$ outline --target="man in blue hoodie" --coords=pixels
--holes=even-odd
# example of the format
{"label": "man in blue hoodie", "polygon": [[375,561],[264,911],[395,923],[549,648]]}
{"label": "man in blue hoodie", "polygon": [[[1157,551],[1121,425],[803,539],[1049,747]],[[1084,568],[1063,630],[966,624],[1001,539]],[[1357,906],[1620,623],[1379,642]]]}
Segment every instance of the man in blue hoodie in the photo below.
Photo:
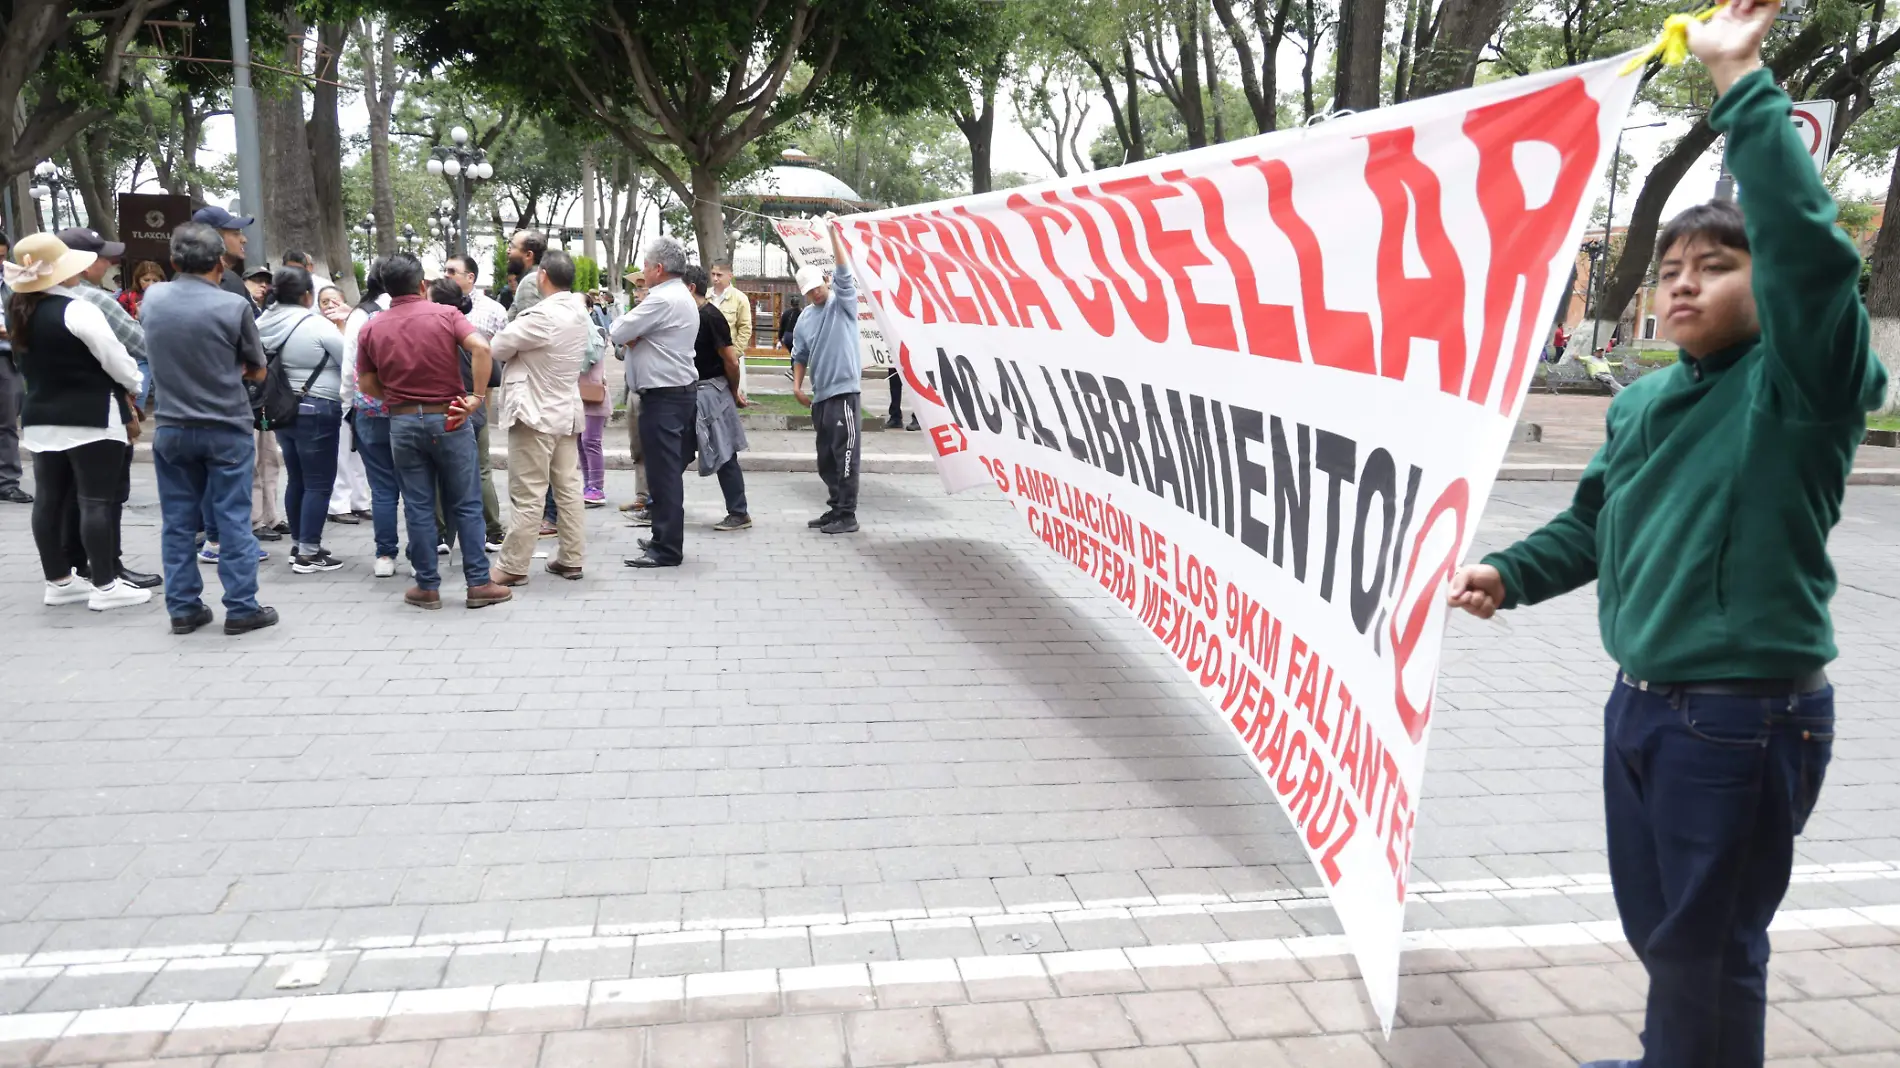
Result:
{"label": "man in blue hoodie", "polygon": [[807,524],[827,534],[845,534],[859,530],[856,512],[859,482],[861,419],[860,411],[861,371],[857,289],[838,237],[834,216],[827,214],[835,265],[828,285],[820,269],[811,265],[798,270],[796,282],[808,301],[795,326],[792,349],[794,396],[813,411],[819,472],[829,491],[827,511]]}

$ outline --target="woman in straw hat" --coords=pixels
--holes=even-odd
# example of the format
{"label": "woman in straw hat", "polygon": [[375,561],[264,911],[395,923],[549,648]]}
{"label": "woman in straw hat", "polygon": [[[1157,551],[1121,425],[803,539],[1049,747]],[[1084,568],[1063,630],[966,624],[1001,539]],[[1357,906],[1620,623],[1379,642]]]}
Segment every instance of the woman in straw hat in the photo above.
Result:
{"label": "woman in straw hat", "polygon": [[49,606],[85,602],[95,612],[147,602],[152,593],[117,579],[97,587],[74,574],[67,551],[66,523],[77,501],[78,531],[93,576],[117,576],[120,532],[120,483],[129,442],[126,427],[137,422],[135,399],[142,385],[140,371],[100,310],[65,286],[95,260],[96,253],[71,249],[52,234],[38,234],[22,239],[13,249],[14,261],[4,264],[4,277],[13,294],[6,311],[15,357],[26,386],[21,447],[33,453],[36,490],[32,527],[47,584],[43,602]]}

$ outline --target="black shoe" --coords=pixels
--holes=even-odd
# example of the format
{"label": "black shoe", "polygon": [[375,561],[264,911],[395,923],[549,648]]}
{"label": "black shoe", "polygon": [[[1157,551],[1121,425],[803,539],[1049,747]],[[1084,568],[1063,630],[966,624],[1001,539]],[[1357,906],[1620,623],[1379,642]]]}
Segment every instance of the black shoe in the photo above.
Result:
{"label": "black shoe", "polygon": [[651,547],[651,538],[637,538],[637,548],[644,552]]}
{"label": "black shoe", "polygon": [[254,528],[253,533],[256,538],[261,541],[278,541],[282,540],[283,535],[274,528],[261,526]]}
{"label": "black shoe", "polygon": [[914,413],[910,417],[905,429],[911,432],[918,432],[922,429]]}
{"label": "black shoe", "polygon": [[227,616],[224,626],[224,633],[228,635],[237,635],[273,626],[279,621],[278,613],[271,607],[261,607],[256,613],[240,617]]}
{"label": "black shoe", "polygon": [[327,521],[334,524],[351,525],[358,525],[361,521],[359,517],[352,513],[339,513],[328,515]]}
{"label": "black shoe", "polygon": [[901,417],[897,415],[892,415],[887,418],[885,425],[886,429],[890,429],[894,430],[902,428],[903,424]]}
{"label": "black shoe", "polygon": [[194,606],[183,615],[170,617],[171,633],[175,635],[181,635],[193,633],[198,629],[213,622],[215,614],[207,607],[201,603]]}
{"label": "black shoe", "polygon": [[807,527],[813,529],[820,529],[829,524],[838,518],[838,513],[834,510],[827,510],[826,512],[808,522]]}
{"label": "black shoe", "polygon": [[822,533],[832,535],[857,532],[860,528],[854,514],[846,513],[840,515],[820,528]]}
{"label": "black shoe", "polygon": [[680,566],[678,562],[665,562],[648,555],[643,555],[638,557],[626,558],[622,561],[626,566],[640,569],[674,567]]}
{"label": "black shoe", "polygon": [[142,589],[154,589],[163,585],[162,575],[137,572],[121,564],[118,571],[119,580],[134,587]]}
{"label": "black shoe", "polygon": [[279,522],[270,526],[270,529],[281,535],[290,533],[291,529],[287,521],[280,520]]}
{"label": "black shoe", "polygon": [[328,551],[320,548],[318,552],[309,555],[291,554],[290,563],[292,571],[297,574],[307,574],[337,570],[343,567],[343,563],[328,553]]}
{"label": "black shoe", "polygon": [[16,486],[0,494],[0,501],[18,504],[30,504],[34,502],[33,495]]}

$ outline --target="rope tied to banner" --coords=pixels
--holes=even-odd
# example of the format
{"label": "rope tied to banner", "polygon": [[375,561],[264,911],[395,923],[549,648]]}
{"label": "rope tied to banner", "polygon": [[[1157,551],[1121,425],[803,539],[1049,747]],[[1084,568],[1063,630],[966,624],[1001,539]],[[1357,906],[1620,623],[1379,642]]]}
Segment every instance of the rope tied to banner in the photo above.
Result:
{"label": "rope tied to banner", "polygon": [[1680,66],[1689,56],[1688,39],[1689,28],[1696,22],[1706,22],[1717,12],[1727,5],[1726,0],[1693,14],[1680,13],[1669,16],[1656,40],[1634,57],[1621,69],[1620,74],[1627,75],[1639,70],[1653,59],[1659,59],[1662,64],[1668,66]]}

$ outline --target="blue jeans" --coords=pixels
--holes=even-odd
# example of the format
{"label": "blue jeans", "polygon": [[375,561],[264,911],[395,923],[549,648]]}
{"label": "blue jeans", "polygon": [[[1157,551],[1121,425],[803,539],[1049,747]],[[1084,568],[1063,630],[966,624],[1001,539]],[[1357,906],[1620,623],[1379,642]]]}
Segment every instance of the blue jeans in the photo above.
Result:
{"label": "blue jeans", "polygon": [[167,610],[175,619],[199,604],[204,581],[195,556],[194,535],[210,516],[223,537],[218,567],[227,619],[249,616],[259,611],[257,544],[251,525],[251,492],[255,455],[254,432],[227,427],[159,426],[155,432],[153,453],[162,513],[162,553]]}
{"label": "blue jeans", "polygon": [[285,511],[294,547],[320,548],[332,489],[335,482],[341,423],[341,406],[338,401],[307,396],[300,401],[297,420],[277,432],[286,470]]}
{"label": "blue jeans", "polygon": [[401,491],[409,537],[408,555],[419,588],[432,591],[440,587],[436,548],[438,541],[434,516],[437,481],[451,498],[445,501],[444,514],[457,531],[466,584],[471,589],[490,583],[489,561],[484,550],[485,529],[479,483],[479,467],[474,430],[466,423],[452,432],[446,429],[444,414],[402,414],[389,418],[391,451]]}
{"label": "blue jeans", "polygon": [[135,361],[141,376],[142,381],[140,393],[135,400],[141,412],[149,413],[151,409],[151,400],[153,385],[148,359],[139,358]]}
{"label": "blue jeans", "polygon": [[1624,932],[1649,975],[1644,1068],[1691,1066],[1758,1068],[1763,1064],[1769,925],[1788,886],[1795,842],[1816,802],[1831,754],[1834,724],[1832,687],[1793,697],[1757,698],[1637,689],[1619,680],[1606,707],[1605,795],[1611,877]]}
{"label": "blue jeans", "polygon": [[376,556],[394,558],[399,547],[397,518],[401,495],[390,444],[390,418],[367,415],[359,410],[356,414],[353,431],[372,493],[372,520]]}

